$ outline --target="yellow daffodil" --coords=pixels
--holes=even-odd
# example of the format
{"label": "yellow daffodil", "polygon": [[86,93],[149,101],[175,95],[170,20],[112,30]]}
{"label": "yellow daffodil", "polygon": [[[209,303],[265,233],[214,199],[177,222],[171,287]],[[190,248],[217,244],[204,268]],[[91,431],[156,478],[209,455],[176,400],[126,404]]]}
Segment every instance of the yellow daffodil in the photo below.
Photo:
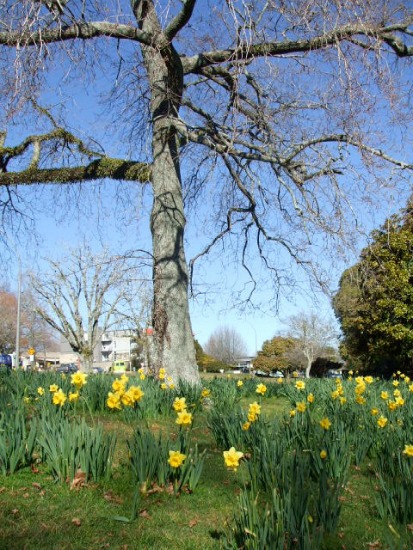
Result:
{"label": "yellow daffodil", "polygon": [[132,397],[128,390],[122,394],[120,398],[121,402],[123,405],[128,407],[132,406],[134,402]]}
{"label": "yellow daffodil", "polygon": [[301,413],[304,413],[306,409],[306,405],[305,402],[298,402],[296,406],[296,410]]}
{"label": "yellow daffodil", "polygon": [[57,392],[59,388],[58,385],[54,384],[51,384],[49,388],[49,390],[52,394],[53,393]]}
{"label": "yellow daffodil", "polygon": [[69,402],[74,402],[78,400],[79,398],[79,393],[77,392],[70,392],[69,395]]}
{"label": "yellow daffodil", "polygon": [[384,428],[386,425],[388,421],[388,419],[383,416],[380,416],[377,421],[377,424],[380,428]]}
{"label": "yellow daffodil", "polygon": [[248,431],[251,425],[251,422],[248,421],[246,422],[242,425],[242,430],[244,431]]}
{"label": "yellow daffodil", "polygon": [[134,403],[139,401],[143,398],[144,394],[140,386],[133,386],[135,385],[131,386],[130,387],[128,391],[128,392],[131,396]]}
{"label": "yellow daffodil", "polygon": [[296,411],[297,410],[293,409],[291,410],[290,411],[290,417],[294,417],[296,415]]}
{"label": "yellow daffodil", "polygon": [[298,380],[295,384],[296,389],[300,390],[304,390],[306,385],[304,381]]}
{"label": "yellow daffodil", "polygon": [[43,394],[44,396],[44,388],[42,387],[38,387],[37,390],[38,395],[42,396]]}
{"label": "yellow daffodil", "polygon": [[207,398],[209,397],[211,393],[209,389],[203,389],[201,393],[201,397],[203,398]]}
{"label": "yellow daffodil", "polygon": [[168,385],[164,382],[160,384],[160,388],[163,390],[167,390],[168,389]]}
{"label": "yellow daffodil", "polygon": [[325,451],[324,449],[320,451],[320,457],[323,461],[324,460],[327,458],[327,454],[326,449]]}
{"label": "yellow daffodil", "polygon": [[188,411],[184,410],[180,412],[179,412],[176,420],[176,424],[186,426],[186,425],[190,425],[192,422],[192,414],[187,412]]}
{"label": "yellow daffodil", "polygon": [[170,449],[169,454],[168,462],[172,468],[179,468],[183,463],[186,458],[186,455],[181,453],[180,451],[175,451],[171,450]]}
{"label": "yellow daffodil", "polygon": [[125,390],[125,382],[121,379],[115,379],[112,384],[112,388],[114,391],[115,392],[122,392],[122,394]]}
{"label": "yellow daffodil", "polygon": [[173,409],[177,412],[181,412],[187,409],[186,401],[186,398],[184,397],[180,398],[176,397],[172,405]]}
{"label": "yellow daffodil", "polygon": [[249,414],[258,415],[261,413],[261,405],[260,405],[256,402],[252,402],[254,403],[249,404]]}
{"label": "yellow daffodil", "polygon": [[347,401],[346,397],[340,397],[340,404],[343,405],[347,402]]}
{"label": "yellow daffodil", "polygon": [[374,380],[372,376],[366,376],[364,379],[364,381],[368,384],[372,384]]}
{"label": "yellow daffodil", "polygon": [[325,430],[329,430],[331,426],[331,421],[326,417],[324,417],[320,422],[320,426]]}
{"label": "yellow daffodil", "polygon": [[242,380],[238,380],[237,383],[237,387],[239,387],[239,388],[243,386],[243,382]]}
{"label": "yellow daffodil", "polygon": [[371,413],[374,417],[375,416],[379,413],[379,409],[375,408],[373,408],[371,409]]}
{"label": "yellow daffodil", "polygon": [[63,406],[67,399],[66,395],[65,394],[62,389],[58,389],[53,395],[53,404],[60,406]]}
{"label": "yellow daffodil", "polygon": [[315,398],[314,397],[313,393],[310,393],[309,395],[308,393],[307,400],[309,403],[313,403]]}
{"label": "yellow daffodil", "polygon": [[258,385],[256,389],[256,393],[257,393],[263,396],[266,392],[267,391],[267,387],[263,384],[262,383]]}
{"label": "yellow daffodil", "polygon": [[109,392],[108,395],[107,402],[107,406],[111,409],[119,409],[120,411],[121,407],[120,394],[116,393]]}
{"label": "yellow daffodil", "polygon": [[357,395],[356,399],[355,400],[356,403],[360,405],[364,405],[366,403],[366,399],[361,395]]}
{"label": "yellow daffodil", "polygon": [[383,400],[387,400],[389,397],[388,392],[386,391],[382,391],[380,395],[380,396]]}
{"label": "yellow daffodil", "polygon": [[406,456],[413,457],[413,445],[409,444],[406,444],[404,449],[403,452]]}
{"label": "yellow daffodil", "polygon": [[229,468],[235,471],[236,471],[239,466],[239,462],[240,460],[244,455],[245,454],[240,451],[236,451],[235,447],[231,447],[228,451],[224,451],[223,454],[225,462],[225,465]]}
{"label": "yellow daffodil", "polygon": [[71,383],[77,387],[79,389],[83,387],[87,382],[86,379],[87,379],[87,375],[85,373],[77,372],[71,375]]}

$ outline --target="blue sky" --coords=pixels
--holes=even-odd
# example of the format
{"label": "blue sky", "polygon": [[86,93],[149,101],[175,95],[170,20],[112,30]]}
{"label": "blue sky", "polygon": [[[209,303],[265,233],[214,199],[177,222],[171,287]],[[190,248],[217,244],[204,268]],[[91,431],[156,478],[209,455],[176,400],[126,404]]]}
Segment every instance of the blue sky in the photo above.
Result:
{"label": "blue sky", "polygon": [[[33,227],[28,223],[28,232],[17,231],[22,236],[19,250],[24,270],[41,263],[43,257],[57,258],[67,246],[76,246],[85,236],[98,252],[102,246],[110,246],[113,253],[139,248],[151,249],[148,227],[148,210],[151,200],[150,189],[142,189],[140,185],[111,183],[106,182],[101,185],[88,183],[79,192],[79,187],[63,188],[56,193],[49,188],[24,189],[25,203],[18,204],[23,212],[33,219]],[[195,336],[203,345],[214,329],[221,325],[233,326],[244,338],[251,354],[260,349],[263,342],[285,328],[283,322],[289,315],[314,309],[324,316],[332,316],[328,296],[316,292],[318,301],[313,301],[312,291],[302,273],[280,255],[280,265],[285,271],[285,285],[281,290],[278,315],[268,307],[273,296],[270,286],[262,280],[257,296],[262,306],[261,310],[250,309],[242,313],[233,307],[233,294],[246,284],[240,263],[233,261],[229,245],[218,248],[196,270],[196,284],[202,282],[201,290],[206,291],[191,302],[192,323]],[[92,83],[83,85],[83,72],[58,62],[53,68],[52,76],[46,84],[41,104],[54,106],[54,112],[58,112],[61,105],[68,109],[71,128],[77,132],[84,132],[101,141],[108,155],[124,155],[139,160],[145,152],[145,140],[131,139],[120,124],[112,124],[107,117],[108,106],[100,105],[95,98],[95,91],[99,96],[108,91],[111,78],[116,76],[117,66],[103,73],[99,71],[100,67],[87,67],[97,74]],[[369,211],[368,201],[356,204],[358,218],[369,230],[376,227],[405,204],[406,190],[387,192],[387,197]],[[195,255],[206,242],[205,228],[200,220],[208,217],[208,204],[201,203],[188,215],[187,260]],[[342,270],[356,260],[356,254],[345,259],[338,255],[329,257],[321,252],[315,257],[328,274],[331,288],[336,287]],[[133,85],[139,93],[139,79],[131,69],[124,95],[133,94]],[[132,52],[132,46],[121,44],[119,50],[131,67],[136,59],[123,54]],[[135,106],[131,95],[130,101],[134,108],[124,116],[138,119],[140,115],[138,101]],[[17,126],[10,132],[9,139],[13,144],[23,133],[23,128]],[[286,72],[282,84],[286,93],[291,89],[290,76]],[[392,136],[395,146],[402,147],[396,131]],[[218,27],[214,29],[220,41],[227,40]],[[311,85],[312,75],[311,71],[303,78],[307,85]],[[209,198],[213,202],[216,180],[212,183]],[[263,275],[257,261],[251,258],[259,276]],[[318,121],[310,117],[306,124],[313,125]],[[366,243],[361,239],[358,243],[358,249]],[[289,274],[295,283],[287,283]],[[12,277],[15,281],[15,270],[11,267]],[[357,174],[352,184],[357,187]],[[29,125],[25,133],[33,131]],[[409,143],[404,143],[408,152]],[[370,125],[376,125],[373,118]]]}

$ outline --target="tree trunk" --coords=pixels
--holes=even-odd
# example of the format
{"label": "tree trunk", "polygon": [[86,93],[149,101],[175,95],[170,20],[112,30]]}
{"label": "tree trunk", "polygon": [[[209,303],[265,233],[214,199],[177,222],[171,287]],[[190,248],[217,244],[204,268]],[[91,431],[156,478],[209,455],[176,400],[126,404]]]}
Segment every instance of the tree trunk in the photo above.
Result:
{"label": "tree trunk", "polygon": [[192,383],[199,383],[199,375],[195,357],[195,348],[189,313],[188,294],[188,273],[184,250],[184,231],[186,222],[184,213],[179,156],[179,138],[177,133],[179,105],[181,100],[183,80],[181,62],[172,45],[165,42],[161,29],[151,2],[142,2],[139,17],[142,28],[155,37],[153,46],[142,47],[151,93],[151,108],[153,133],[152,140],[153,161],[152,170],[153,203],[151,215],[151,230],[153,242],[153,276],[154,290],[153,321],[155,356],[155,369],[165,368],[167,373],[176,383],[180,378]]}

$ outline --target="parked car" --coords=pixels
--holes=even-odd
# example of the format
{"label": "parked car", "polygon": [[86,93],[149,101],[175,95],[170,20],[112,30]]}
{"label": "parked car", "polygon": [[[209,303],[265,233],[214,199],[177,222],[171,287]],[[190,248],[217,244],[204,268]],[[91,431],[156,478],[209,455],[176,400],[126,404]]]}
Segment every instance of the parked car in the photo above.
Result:
{"label": "parked car", "polygon": [[253,372],[255,376],[264,377],[268,377],[269,375],[268,373],[261,370],[257,370],[253,371]]}
{"label": "parked car", "polygon": [[78,371],[78,367],[73,363],[68,363],[66,364],[62,364],[56,368],[56,372],[63,373],[74,373]]}
{"label": "parked car", "polygon": [[341,372],[337,370],[331,369],[327,371],[326,376],[328,378],[342,379],[343,377],[342,372]]}
{"label": "parked car", "polygon": [[270,377],[275,378],[284,378],[284,374],[280,371],[274,371],[276,372],[271,372],[269,375]]}

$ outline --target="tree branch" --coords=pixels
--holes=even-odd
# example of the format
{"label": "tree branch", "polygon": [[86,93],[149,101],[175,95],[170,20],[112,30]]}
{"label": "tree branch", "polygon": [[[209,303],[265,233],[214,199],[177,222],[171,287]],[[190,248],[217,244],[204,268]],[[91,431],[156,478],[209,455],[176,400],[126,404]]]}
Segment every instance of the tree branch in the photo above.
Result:
{"label": "tree branch", "polygon": [[182,9],[178,15],[170,22],[165,31],[165,36],[168,41],[172,41],[173,39],[186,24],[187,24],[191,17],[196,1],[197,0],[184,0]]}
{"label": "tree branch", "polygon": [[110,38],[114,38],[118,40],[126,39],[149,45],[152,39],[149,34],[132,25],[118,24],[101,21],[102,22],[78,23],[65,27],[40,29],[34,32],[22,31],[4,31],[0,32],[0,44],[11,47],[37,45],[48,43],[60,42],[69,40],[80,39],[86,40],[104,36]]}
{"label": "tree branch", "polygon": [[148,182],[151,177],[151,170],[148,164],[104,157],[96,160],[85,166],[67,167],[48,169],[41,169],[31,168],[17,172],[12,172],[0,173],[0,186],[19,185],[27,185],[40,183],[47,184],[68,184],[77,182],[98,180],[106,178],[117,180],[135,181],[142,183]]}
{"label": "tree branch", "polygon": [[[263,42],[258,44],[242,43],[236,48],[221,50],[217,50],[182,58],[184,74],[197,73],[203,68],[215,64],[231,61],[248,60],[259,57],[273,57],[298,53],[303,53],[326,48],[345,40],[350,40],[354,37],[359,36],[381,40],[387,44],[398,56],[403,57],[413,55],[413,47],[409,47],[399,38],[394,35],[395,32],[408,34],[408,27],[413,24],[413,16],[404,22],[386,27],[357,25],[346,25],[316,37],[304,40],[286,40],[278,42]],[[369,43],[363,47],[372,47]]]}

